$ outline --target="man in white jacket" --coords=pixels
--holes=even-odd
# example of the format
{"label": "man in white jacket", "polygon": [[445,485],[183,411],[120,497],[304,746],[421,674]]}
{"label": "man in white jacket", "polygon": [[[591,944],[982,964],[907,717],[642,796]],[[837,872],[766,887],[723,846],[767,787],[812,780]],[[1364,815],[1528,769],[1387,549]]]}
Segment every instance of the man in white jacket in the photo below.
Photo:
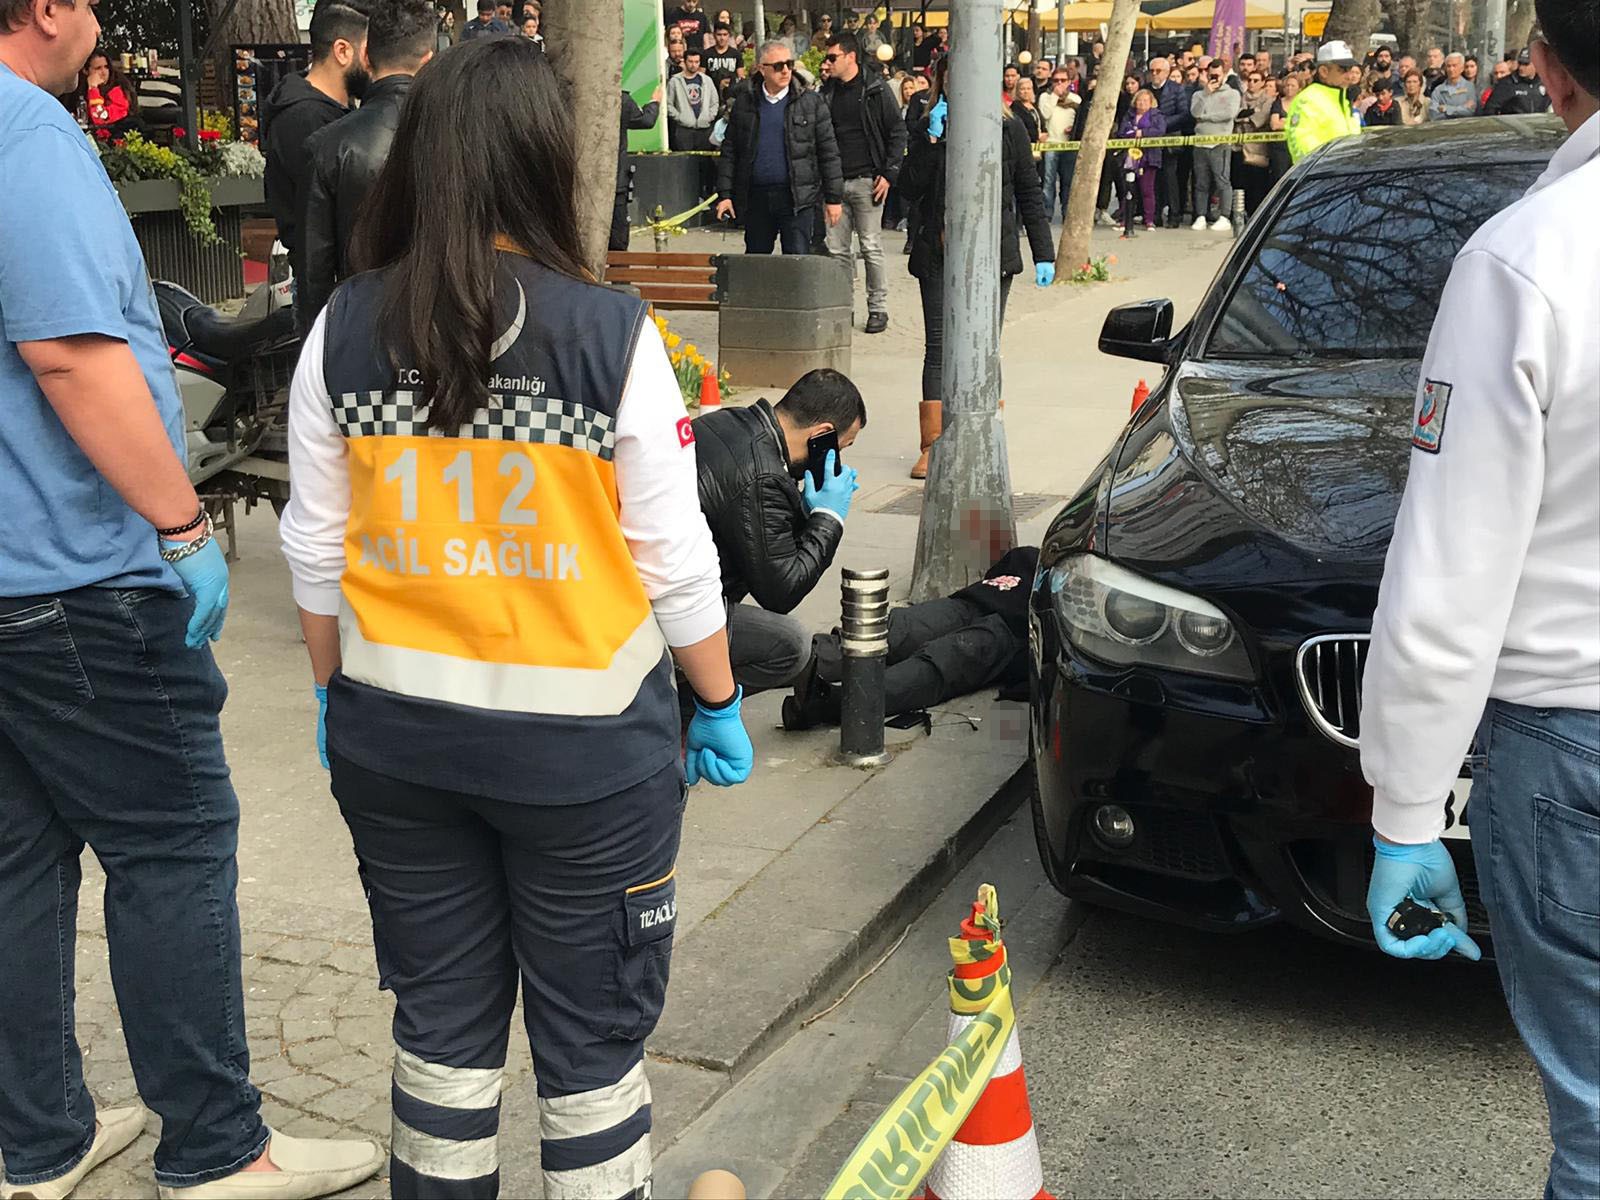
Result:
{"label": "man in white jacket", "polygon": [[[1468,822],[1480,888],[1492,922],[1496,956],[1512,1015],[1544,1078],[1554,1145],[1547,1196],[1600,1196],[1600,339],[1600,231],[1592,207],[1600,188],[1600,0],[1538,0],[1544,38],[1532,51],[1556,111],[1572,133],[1526,197],[1482,226],[1456,257],[1423,362],[1408,481],[1383,577],[1365,683],[1361,762],[1374,791],[1375,862],[1367,902],[1378,944],[1397,957],[1440,958],[1453,950],[1477,958],[1453,861],[1440,839],[1450,797],[1476,732]],[[1385,924],[1408,896],[1451,918],[1429,934],[1399,939]]]}

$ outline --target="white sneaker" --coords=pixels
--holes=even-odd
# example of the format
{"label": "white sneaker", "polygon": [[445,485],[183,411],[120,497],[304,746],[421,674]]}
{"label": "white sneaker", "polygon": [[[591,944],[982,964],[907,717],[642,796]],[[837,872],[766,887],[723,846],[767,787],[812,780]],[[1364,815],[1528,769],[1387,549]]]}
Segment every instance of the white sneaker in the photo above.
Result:
{"label": "white sneaker", "polygon": [[[1231,231],[1233,227],[1230,219],[1224,216],[1219,216],[1216,220],[1211,223],[1209,227],[1211,231]],[[1203,221],[1196,225],[1197,229],[1203,225]]]}
{"label": "white sneaker", "polygon": [[1205,217],[1202,215],[1197,217],[1191,226],[1191,230],[1202,231],[1208,229],[1208,224]]}
{"label": "white sneaker", "polygon": [[136,1139],[143,1130],[147,1111],[139,1106],[102,1110],[98,1113],[97,1132],[89,1150],[73,1169],[54,1179],[39,1183],[16,1185],[0,1182],[0,1196],[7,1200],[65,1200],[89,1172],[122,1151]]}
{"label": "white sneaker", "polygon": [[362,1139],[296,1139],[273,1129],[267,1152],[278,1171],[240,1171],[216,1180],[188,1187],[157,1187],[160,1200],[310,1200],[340,1192],[377,1174],[385,1162],[385,1154],[376,1143]]}
{"label": "white sneaker", "polygon": [[1117,227],[1118,223],[1112,214],[1107,210],[1097,210],[1095,219],[1096,223],[1104,227]]}

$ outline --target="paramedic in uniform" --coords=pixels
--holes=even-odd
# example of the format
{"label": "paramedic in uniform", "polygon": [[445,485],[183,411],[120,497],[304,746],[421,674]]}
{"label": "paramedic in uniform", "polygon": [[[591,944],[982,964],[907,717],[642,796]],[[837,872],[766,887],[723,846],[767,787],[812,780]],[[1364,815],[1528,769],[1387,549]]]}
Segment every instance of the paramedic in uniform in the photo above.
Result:
{"label": "paramedic in uniform", "polygon": [[[1600,230],[1592,203],[1600,184],[1600,0],[1538,0],[1544,42],[1532,49],[1539,73],[1571,134],[1527,196],[1483,225],[1456,256],[1422,364],[1408,482],[1385,567],[1365,679],[1361,761],[1374,790],[1376,858],[1367,903],[1380,947],[1400,957],[1441,957],[1452,949],[1477,958],[1453,861],[1441,841],[1447,802],[1476,733],[1468,827],[1509,1009],[1543,1077],[1554,1145],[1547,1196],[1600,1196],[1600,340]],[[1382,924],[1407,893],[1454,916],[1455,924],[1400,942]]]}
{"label": "paramedic in uniform", "polygon": [[[545,1195],[614,1198],[648,1194],[650,1096],[642,1048],[662,1009],[676,910],[674,871],[685,793],[672,656],[698,697],[687,738],[688,782],[742,783],[753,761],[728,660],[716,549],[698,507],[693,436],[664,347],[639,300],[588,282],[576,233],[574,132],[555,73],[536,43],[493,37],[451,51],[418,77],[356,241],[358,273],[337,290],[305,342],[290,401],[292,498],[281,527],[320,700],[333,792],[350,829],[371,911],[380,983],[396,995],[391,1178],[395,1197],[489,1197],[498,1187],[496,1143],[502,1068],[520,979],[538,1084]],[[460,112],[480,112],[503,135],[481,142],[455,136]]]}

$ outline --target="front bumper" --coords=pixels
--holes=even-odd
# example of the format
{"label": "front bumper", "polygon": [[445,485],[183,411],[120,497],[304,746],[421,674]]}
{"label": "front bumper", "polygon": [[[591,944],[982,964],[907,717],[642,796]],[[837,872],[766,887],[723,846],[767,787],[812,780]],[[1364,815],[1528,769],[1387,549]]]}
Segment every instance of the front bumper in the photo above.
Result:
{"label": "front bumper", "polygon": [[[1086,660],[1058,641],[1041,655],[1037,626],[1031,670],[1037,814],[1052,874],[1068,895],[1146,916],[1214,931],[1240,931],[1282,921],[1343,942],[1371,945],[1364,898],[1371,865],[1371,792],[1360,772],[1358,752],[1332,743],[1309,724],[1295,694],[1290,646],[1268,651],[1264,684],[1240,685],[1152,670],[1111,668]],[[1109,849],[1090,829],[1094,809],[1109,802],[1123,807],[1135,818],[1135,840],[1124,850]],[[1486,927],[1468,842],[1447,842],[1456,858],[1475,936]]]}

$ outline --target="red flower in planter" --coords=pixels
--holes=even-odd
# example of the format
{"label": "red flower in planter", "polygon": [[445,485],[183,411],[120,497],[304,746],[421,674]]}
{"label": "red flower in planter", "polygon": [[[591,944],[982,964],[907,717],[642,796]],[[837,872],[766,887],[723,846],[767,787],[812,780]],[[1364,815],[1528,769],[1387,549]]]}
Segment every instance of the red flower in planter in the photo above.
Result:
{"label": "red flower in planter", "polygon": [[217,142],[221,140],[221,136],[220,132],[213,130],[201,130],[198,135],[200,142]]}

